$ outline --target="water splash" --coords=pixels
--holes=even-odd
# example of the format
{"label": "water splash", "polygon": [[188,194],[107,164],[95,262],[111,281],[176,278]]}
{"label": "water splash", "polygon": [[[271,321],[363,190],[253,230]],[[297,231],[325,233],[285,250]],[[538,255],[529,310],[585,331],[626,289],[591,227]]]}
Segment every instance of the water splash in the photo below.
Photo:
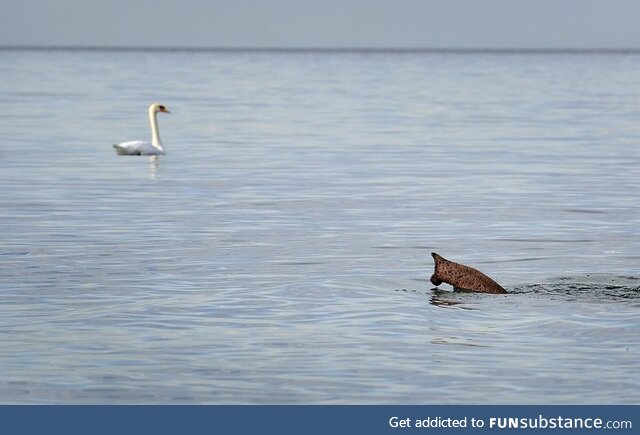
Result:
{"label": "water splash", "polygon": [[529,293],[545,295],[552,297],[562,297],[569,300],[591,301],[595,302],[616,301],[640,301],[640,278],[633,276],[614,276],[602,274],[589,274],[584,276],[560,277],[545,283],[521,285],[509,289],[512,294]]}

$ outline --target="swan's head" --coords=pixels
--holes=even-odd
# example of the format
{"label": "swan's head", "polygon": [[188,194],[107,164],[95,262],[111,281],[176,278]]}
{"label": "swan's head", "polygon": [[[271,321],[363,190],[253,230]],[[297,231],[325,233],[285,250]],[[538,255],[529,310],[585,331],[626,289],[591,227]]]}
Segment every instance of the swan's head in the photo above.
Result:
{"label": "swan's head", "polygon": [[159,103],[155,103],[150,105],[149,110],[150,112],[155,113],[162,112],[166,113],[170,113],[170,111],[163,105]]}

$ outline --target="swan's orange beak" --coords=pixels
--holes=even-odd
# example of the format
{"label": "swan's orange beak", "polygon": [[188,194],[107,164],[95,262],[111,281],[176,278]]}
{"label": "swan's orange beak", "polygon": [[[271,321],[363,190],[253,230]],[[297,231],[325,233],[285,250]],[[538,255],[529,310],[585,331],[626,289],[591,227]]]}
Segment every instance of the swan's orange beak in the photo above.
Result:
{"label": "swan's orange beak", "polygon": [[170,113],[168,114],[172,113],[167,109],[163,107],[163,108],[158,109],[161,111],[159,112]]}

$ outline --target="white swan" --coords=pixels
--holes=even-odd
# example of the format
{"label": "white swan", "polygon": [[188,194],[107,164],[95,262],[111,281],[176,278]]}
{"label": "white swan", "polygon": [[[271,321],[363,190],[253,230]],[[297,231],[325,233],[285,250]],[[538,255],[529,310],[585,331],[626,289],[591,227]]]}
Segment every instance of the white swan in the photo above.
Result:
{"label": "white swan", "polygon": [[128,141],[113,145],[118,155],[165,155],[165,150],[160,137],[157,122],[157,112],[171,113],[165,106],[158,103],[154,103],[149,106],[148,113],[152,135],[152,142],[150,143],[146,141]]}

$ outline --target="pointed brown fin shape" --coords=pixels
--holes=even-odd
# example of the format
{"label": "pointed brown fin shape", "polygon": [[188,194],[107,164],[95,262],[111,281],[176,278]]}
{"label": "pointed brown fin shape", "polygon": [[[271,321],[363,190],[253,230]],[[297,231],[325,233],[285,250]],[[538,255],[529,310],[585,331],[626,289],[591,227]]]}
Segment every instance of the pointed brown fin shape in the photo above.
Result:
{"label": "pointed brown fin shape", "polygon": [[450,261],[434,252],[431,254],[435,262],[435,269],[430,281],[436,286],[445,283],[452,285],[455,289],[466,291],[499,294],[504,294],[508,293],[506,290],[493,280],[481,272],[471,267]]}

